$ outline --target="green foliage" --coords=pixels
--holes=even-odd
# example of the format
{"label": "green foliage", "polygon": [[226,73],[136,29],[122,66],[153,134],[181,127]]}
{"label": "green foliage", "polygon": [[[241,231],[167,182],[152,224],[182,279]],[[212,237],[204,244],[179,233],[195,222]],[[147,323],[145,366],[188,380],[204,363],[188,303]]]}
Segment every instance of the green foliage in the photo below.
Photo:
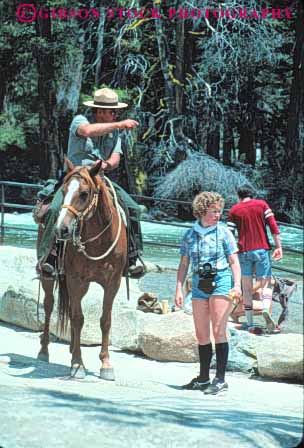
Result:
{"label": "green foliage", "polygon": [[[170,194],[186,194],[189,181],[194,188],[211,188],[233,193],[237,180],[234,173],[224,169],[221,160],[207,158],[203,166],[200,157],[198,165],[203,171],[196,169],[195,160],[189,161],[193,155],[208,152],[208,136],[218,127],[220,135],[219,159],[222,155],[225,125],[231,129],[234,149],[230,149],[232,165],[238,168],[237,175],[248,177],[258,188],[276,192],[272,203],[296,217],[297,199],[301,192],[298,176],[300,164],[297,159],[293,177],[284,175],[288,111],[292,78],[295,20],[217,20],[211,16],[208,22],[203,18],[195,20],[136,20],[126,18],[108,20],[102,25],[99,20],[51,20],[50,39],[39,37],[35,24],[21,24],[12,19],[16,2],[3,0],[0,10],[2,14],[0,26],[0,65],[2,84],[2,111],[6,113],[5,120],[0,121],[0,150],[5,150],[11,145],[22,146],[39,143],[45,133],[39,128],[39,112],[48,103],[41,98],[51,98],[49,106],[55,120],[59,121],[58,138],[62,145],[57,155],[62,159],[62,148],[66,149],[69,117],[77,108],[80,91],[79,104],[91,99],[95,90],[104,87],[114,88],[120,100],[129,104],[127,114],[140,122],[138,129],[129,134],[129,158],[139,190],[155,192],[155,185],[165,185]],[[158,7],[166,13],[169,7],[203,8],[202,2],[175,0],[162,1],[144,0],[118,0],[108,7],[147,8]],[[254,134],[253,145],[259,145],[262,151],[262,160],[253,167],[245,164],[246,154],[238,155],[240,131],[249,129]],[[51,55],[54,82],[49,93],[48,87],[38,93],[38,65],[42,55]],[[107,8],[106,2],[77,0],[54,0],[46,2],[51,7],[82,8]],[[246,0],[242,5],[249,10],[261,8],[259,0]],[[240,7],[240,0],[228,0],[221,5],[227,9]],[[220,2],[209,0],[208,8],[218,8]],[[100,75],[96,77],[96,67],[101,64]],[[101,83],[95,86],[97,77]],[[196,178],[192,179],[192,167]]]}
{"label": "green foliage", "polygon": [[[301,197],[297,197],[299,198],[293,200],[291,204],[290,208],[286,213],[289,218],[290,222],[294,224],[303,225],[304,223],[304,205],[302,201],[301,203]],[[301,194],[302,192],[302,188],[300,192]]]}
{"label": "green foliage", "polygon": [[9,124],[0,124],[0,151],[6,151],[11,146],[16,146],[24,150],[26,149],[25,135],[24,130],[22,127],[17,127],[13,125]]}

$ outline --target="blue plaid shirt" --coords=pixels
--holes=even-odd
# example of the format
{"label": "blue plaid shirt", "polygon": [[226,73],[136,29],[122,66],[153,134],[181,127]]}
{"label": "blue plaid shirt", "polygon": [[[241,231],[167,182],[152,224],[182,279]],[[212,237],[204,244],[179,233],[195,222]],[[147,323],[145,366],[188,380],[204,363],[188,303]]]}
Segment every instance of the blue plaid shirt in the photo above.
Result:
{"label": "blue plaid shirt", "polygon": [[238,252],[237,244],[233,235],[226,225],[220,222],[217,225],[204,228],[197,221],[192,228],[187,231],[183,238],[180,249],[180,255],[190,257],[192,268],[192,272],[197,272],[199,261],[203,263],[209,262],[215,268],[220,269],[224,269],[229,266],[228,257],[232,254]]}

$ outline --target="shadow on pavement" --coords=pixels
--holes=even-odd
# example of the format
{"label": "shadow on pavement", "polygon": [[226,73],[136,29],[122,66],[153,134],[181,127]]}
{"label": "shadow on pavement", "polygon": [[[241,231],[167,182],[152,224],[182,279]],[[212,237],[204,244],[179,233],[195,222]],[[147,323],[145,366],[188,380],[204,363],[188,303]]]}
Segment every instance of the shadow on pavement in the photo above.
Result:
{"label": "shadow on pavement", "polygon": [[[70,374],[70,368],[67,366],[49,362],[51,363],[44,362],[32,357],[26,356],[21,355],[13,353],[0,353],[0,362],[4,363],[9,367],[6,373],[11,376],[23,378],[43,379],[48,378],[52,378],[71,379]],[[97,376],[95,373],[88,370],[86,370],[86,375]],[[29,372],[22,373],[22,370],[32,368],[34,369]],[[3,357],[7,357],[11,360],[7,361],[3,361],[1,358]]]}
{"label": "shadow on pavement", "polygon": [[0,320],[0,327],[3,327],[14,331],[18,333],[23,333],[25,332],[34,334],[41,333],[41,330],[33,330],[23,327],[15,325],[11,323],[3,322],[5,321]]}
{"label": "shadow on pavement", "polygon": [[[123,394],[119,399],[115,400],[88,397],[78,394],[62,391],[34,388],[32,393],[37,395],[37,406],[54,408],[54,415],[60,413],[59,409],[73,410],[81,413],[84,419],[101,425],[108,422],[123,429],[123,425],[144,429],[151,431],[151,427],[165,427],[171,425],[183,426],[187,429],[209,429],[220,434],[229,432],[240,442],[252,443],[255,448],[265,448],[265,441],[262,436],[259,444],[259,434],[263,434],[280,443],[280,446],[296,446],[302,436],[302,419],[290,416],[276,415],[266,412],[257,412],[235,409],[232,401],[231,406],[221,406],[221,400],[218,396],[208,400],[197,400],[197,398],[165,396],[148,396],[142,399],[131,399]],[[298,432],[299,437],[290,436]]]}

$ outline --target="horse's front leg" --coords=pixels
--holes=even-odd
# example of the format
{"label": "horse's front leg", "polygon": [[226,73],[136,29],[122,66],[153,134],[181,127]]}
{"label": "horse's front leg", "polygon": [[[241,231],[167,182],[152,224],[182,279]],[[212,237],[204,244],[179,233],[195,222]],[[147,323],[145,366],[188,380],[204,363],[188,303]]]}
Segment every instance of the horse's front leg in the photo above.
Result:
{"label": "horse's front leg", "polygon": [[72,306],[71,319],[71,345],[70,349],[72,354],[71,367],[71,376],[76,378],[81,379],[85,378],[86,374],[84,364],[82,360],[81,353],[80,340],[81,336],[81,332],[84,322],[84,318],[81,307],[81,302],[79,299],[79,303]]}
{"label": "horse's front leg", "polygon": [[73,278],[72,282],[73,286],[72,289],[68,286],[69,295],[70,299],[70,315],[71,335],[71,339],[70,350],[72,354],[71,367],[71,377],[79,379],[85,378],[86,374],[85,367],[82,359],[80,342],[81,340],[81,332],[84,322],[84,317],[82,312],[81,301],[82,297],[86,294],[89,285],[76,282]]}
{"label": "horse's front leg", "polygon": [[99,357],[102,363],[100,371],[100,378],[105,380],[114,381],[115,379],[114,370],[111,365],[109,357],[109,353],[108,349],[109,345],[109,340],[111,325],[111,318],[113,302],[117,292],[119,288],[120,281],[116,281],[112,283],[118,283],[118,286],[113,289],[106,286],[105,285],[104,289],[103,312],[100,321],[100,325],[102,334],[101,351]]}
{"label": "horse's front leg", "polygon": [[44,328],[43,332],[40,337],[40,341],[41,347],[39,352],[37,358],[42,361],[49,362],[49,354],[48,350],[49,340],[49,332],[50,318],[53,310],[54,302],[54,297],[53,293],[54,281],[50,280],[42,280],[42,286],[45,293],[44,301],[45,321]]}

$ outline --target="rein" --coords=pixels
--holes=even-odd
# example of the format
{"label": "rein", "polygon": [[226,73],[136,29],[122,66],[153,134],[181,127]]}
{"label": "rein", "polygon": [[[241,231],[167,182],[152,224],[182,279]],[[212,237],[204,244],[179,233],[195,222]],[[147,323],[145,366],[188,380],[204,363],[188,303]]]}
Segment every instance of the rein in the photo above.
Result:
{"label": "rein", "polygon": [[90,213],[92,209],[94,210],[93,215],[96,212],[99,198],[100,187],[98,186],[88,207],[82,212],[80,212],[73,207],[69,205],[62,205],[62,208],[66,208],[72,212],[76,217],[77,221],[80,222],[80,230],[79,235],[77,238],[74,232],[73,237],[73,245],[77,247],[77,251],[83,254],[87,258],[91,260],[96,261],[106,258],[111,252],[115,247],[117,243],[120,236],[121,230],[121,223],[122,219],[119,210],[119,206],[116,192],[114,188],[110,179],[104,176],[105,181],[107,182],[112,192],[114,201],[114,205],[117,211],[118,217],[118,227],[117,234],[112,244],[107,251],[99,256],[93,257],[88,254],[85,249],[85,245],[96,240],[112,225],[113,217],[112,210],[111,213],[111,220],[103,230],[95,236],[90,238],[84,242],[81,241],[81,234],[84,218]]}

